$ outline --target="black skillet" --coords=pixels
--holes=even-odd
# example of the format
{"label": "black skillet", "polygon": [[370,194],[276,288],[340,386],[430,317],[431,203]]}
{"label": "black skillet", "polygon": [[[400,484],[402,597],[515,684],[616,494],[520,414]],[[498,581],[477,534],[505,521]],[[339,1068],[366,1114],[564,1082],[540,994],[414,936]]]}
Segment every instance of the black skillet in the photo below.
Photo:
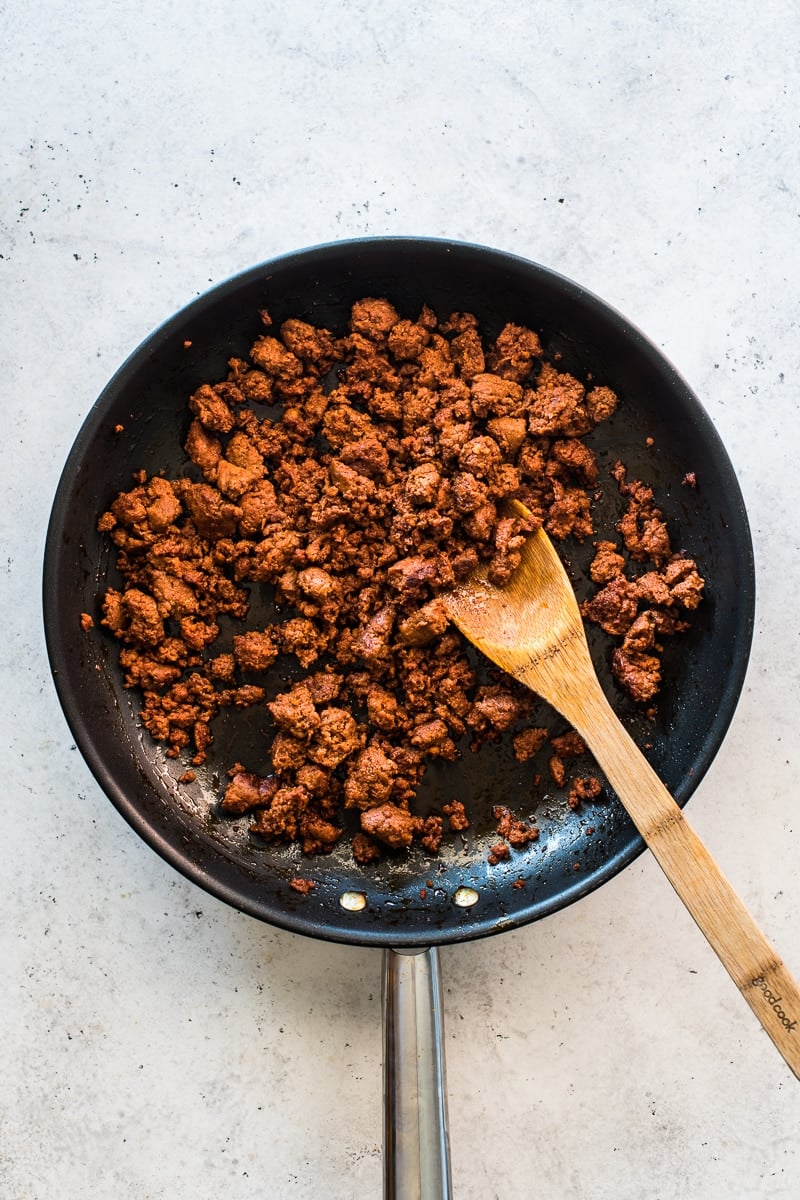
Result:
{"label": "black skillet", "polygon": [[[230,822],[217,811],[226,769],[235,759],[266,773],[263,707],[218,720],[212,754],[191,785],[179,782],[187,763],[170,761],[137,725],[136,698],[123,689],[115,642],[99,629],[98,598],[116,577],[108,544],[96,531],[97,519],[138,469],[171,475],[185,472],[186,398],[200,383],[224,378],[229,357],[243,355],[263,329],[258,310],[267,308],[275,325],[293,315],[344,333],[350,304],[363,296],[388,296],[403,316],[415,317],[425,302],[443,316],[456,309],[474,312],[490,338],[509,320],[538,330],[548,356],[559,355],[563,368],[613,387],[622,401],[615,416],[591,437],[604,474],[594,516],[598,534],[612,537],[621,502],[607,469],[618,459],[653,488],[670,525],[674,545],[695,557],[707,582],[706,597],[687,634],[673,641],[664,658],[664,684],[657,717],[648,721],[619,693],[608,671],[609,644],[592,632],[593,656],[611,701],[681,806],[704,776],[727,730],[742,686],[752,635],[755,588],[752,549],[743,500],[726,451],[697,398],[657,349],[619,314],[576,284],[537,265],[491,249],[436,240],[396,238],[334,243],[291,254],[243,273],[192,302],[147,339],[122,366],[91,409],[68,457],[53,505],[44,563],[44,621],[56,689],[74,738],[100,785],[133,828],[163,857],[192,881],[246,913],[294,932],[345,942],[406,950],[485,936],[541,918],[587,894],[632,861],[645,846],[613,796],[572,812],[556,792],[542,796],[532,783],[540,764],[519,765],[503,744],[430,768],[418,800],[422,814],[454,797],[464,800],[474,819],[467,836],[446,839],[438,859],[419,851],[366,868],[356,865],[345,841],[332,855],[303,861],[296,848],[255,844],[245,819]],[[486,857],[492,837],[491,807],[504,802],[524,817],[535,812],[541,839],[506,863],[490,866]],[[591,545],[561,547],[580,598]],[[267,684],[279,691],[292,667],[279,661]],[[297,873],[317,885],[303,897],[288,886]],[[268,618],[266,600],[253,594],[253,619]],[[558,719],[542,706],[537,720],[560,730]],[[95,616],[95,630],[82,632],[80,613]]]}

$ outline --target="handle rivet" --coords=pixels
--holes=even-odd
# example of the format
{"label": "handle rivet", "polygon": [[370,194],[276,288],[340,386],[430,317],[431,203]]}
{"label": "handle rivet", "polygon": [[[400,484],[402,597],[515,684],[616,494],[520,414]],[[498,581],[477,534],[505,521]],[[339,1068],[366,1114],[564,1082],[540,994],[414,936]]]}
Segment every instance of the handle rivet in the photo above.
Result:
{"label": "handle rivet", "polygon": [[473,888],[465,886],[461,886],[455,892],[453,898],[454,904],[465,909],[473,906],[479,901],[479,893]]}

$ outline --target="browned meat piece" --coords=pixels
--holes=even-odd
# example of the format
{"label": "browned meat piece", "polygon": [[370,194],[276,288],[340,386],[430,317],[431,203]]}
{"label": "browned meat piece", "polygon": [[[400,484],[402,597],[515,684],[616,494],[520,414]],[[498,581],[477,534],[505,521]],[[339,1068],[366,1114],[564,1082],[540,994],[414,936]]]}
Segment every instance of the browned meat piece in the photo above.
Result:
{"label": "browned meat piece", "polygon": [[669,588],[672,599],[686,609],[693,610],[701,603],[704,586],[704,581],[697,571],[696,563],[691,559],[680,555],[676,555],[667,562],[663,570],[664,581]]}
{"label": "browned meat piece", "polygon": [[395,618],[395,609],[390,606],[385,606],[377,611],[363,626],[354,642],[354,649],[366,662],[376,663],[389,657],[389,646]]}
{"label": "browned meat piece", "polygon": [[238,381],[244,397],[248,400],[264,404],[272,404],[274,397],[274,382],[272,378],[260,370],[246,370],[241,376]]}
{"label": "browned meat piece", "polygon": [[152,648],[164,639],[164,625],[155,599],[150,595],[136,588],[130,588],[121,596],[122,624],[116,628],[109,619],[109,610],[106,605],[102,624],[107,625],[120,635],[124,641],[138,643]]}
{"label": "browned meat piece", "polygon": [[481,482],[470,472],[460,472],[451,479],[450,488],[454,506],[457,512],[463,515],[473,513],[487,505],[488,495],[487,486]]}
{"label": "browned meat piece", "polygon": [[336,351],[334,337],[328,330],[316,327],[302,320],[291,318],[283,322],[280,331],[281,339],[288,350],[296,357],[316,365],[323,370],[334,361]]}
{"label": "browned meat piece", "polygon": [[289,887],[301,895],[308,895],[316,886],[315,882],[301,877],[293,877],[289,883]]}
{"label": "browned meat piece", "polygon": [[405,320],[401,320],[393,325],[388,334],[388,346],[395,358],[401,361],[410,361],[417,360],[430,340],[430,331],[420,324]]}
{"label": "browned meat piece", "polygon": [[579,479],[584,486],[592,487],[597,483],[599,476],[599,471],[596,458],[592,450],[577,438],[569,438],[554,441],[551,447],[550,456],[551,463]]}
{"label": "browned meat piece", "polygon": [[650,571],[635,579],[635,585],[637,598],[640,602],[652,605],[671,606],[673,602],[673,597],[670,588],[663,575],[656,571]]}
{"label": "browned meat piece", "polygon": [[220,706],[225,707],[246,707],[263,701],[265,697],[265,690],[261,687],[249,684],[245,684],[223,692],[219,694]]}
{"label": "browned meat piece", "polygon": [[472,540],[478,542],[489,542],[494,532],[498,519],[498,513],[496,505],[490,501],[481,505],[462,521],[462,527]]}
{"label": "browned meat piece", "polygon": [[155,475],[149,482],[146,489],[147,500],[145,510],[147,523],[153,532],[162,533],[178,519],[182,510],[181,504],[176,494],[174,484]]}
{"label": "browned meat piece", "polygon": [[625,466],[617,462],[612,469],[612,474],[617,481],[620,493],[628,498],[628,505],[618,525],[627,549],[635,561],[652,561],[659,565],[671,556],[669,534],[660,509],[656,506],[652,488],[640,481],[627,482]]}
{"label": "browned meat piece", "polygon": [[590,390],[586,397],[586,406],[593,423],[597,424],[608,419],[616,410],[618,403],[618,399],[615,393],[609,388],[605,386],[599,386]]}
{"label": "browned meat piece", "polygon": [[264,778],[252,773],[242,771],[235,773],[225,791],[221,806],[226,813],[239,815],[254,808],[267,806],[271,801],[280,784],[275,776]]}
{"label": "browned meat piece", "polygon": [[229,653],[224,653],[216,656],[208,662],[209,675],[214,679],[224,681],[228,681],[232,679],[235,671],[235,659],[233,654]]}
{"label": "browned meat piece", "polygon": [[264,466],[264,459],[262,454],[255,443],[248,434],[243,431],[235,431],[228,440],[226,450],[226,459],[231,463],[249,471],[260,474]]}
{"label": "browned meat piece", "polygon": [[362,831],[393,849],[406,848],[412,844],[415,828],[415,820],[408,811],[389,802],[361,813],[360,822]]}
{"label": "browned meat piece", "polygon": [[311,738],[320,725],[320,717],[317,711],[309,688],[303,683],[299,683],[288,692],[279,694],[267,706],[277,724],[293,736],[302,740]]}
{"label": "browned meat piece", "polygon": [[441,474],[434,463],[425,463],[410,470],[406,478],[404,489],[406,495],[413,504],[424,506],[432,505],[436,500],[441,483]]}
{"label": "browned meat piece", "polygon": [[111,528],[118,523],[127,526],[135,526],[143,524],[146,520],[146,499],[143,487],[137,487],[130,492],[120,494],[113,503],[110,511],[112,519],[106,526]]}
{"label": "browned meat piece", "polygon": [[314,704],[318,706],[329,705],[340,693],[344,677],[329,670],[323,670],[307,676],[304,681],[304,685],[310,693]]}
{"label": "browned meat piece", "polygon": [[420,556],[412,556],[393,563],[388,569],[388,581],[390,586],[398,591],[403,599],[411,599],[419,597],[423,593],[424,587],[433,580],[436,574],[436,564]]}
{"label": "browned meat piece", "polygon": [[478,321],[475,315],[469,312],[457,311],[453,311],[444,319],[438,323],[438,329],[440,333],[445,335],[456,334],[460,334],[468,330],[478,330]]}
{"label": "browned meat piece", "polygon": [[285,731],[279,731],[273,739],[270,749],[270,755],[273,766],[276,772],[283,773],[300,770],[306,761],[307,751],[307,744],[304,739],[298,738]]}
{"label": "browned meat piece", "polygon": [[489,727],[499,731],[507,730],[520,715],[520,703],[512,693],[497,684],[486,687],[479,688],[476,700],[467,716],[467,723],[474,728]]}
{"label": "browned meat piece", "polygon": [[206,429],[225,434],[230,432],[234,427],[235,419],[228,405],[215,389],[204,383],[190,398],[189,407]]}
{"label": "browned meat piece", "polygon": [[527,438],[527,425],[524,417],[500,416],[487,421],[487,431],[498,444],[504,456],[515,457]]}
{"label": "browned meat piece", "polygon": [[311,620],[303,618],[292,618],[276,628],[276,634],[280,639],[281,650],[285,653],[295,655],[302,666],[307,667],[317,660],[328,644],[328,639]]}
{"label": "browned meat piece", "polygon": [[581,756],[587,752],[587,747],[582,737],[573,729],[561,735],[551,738],[550,743],[554,753],[563,759],[567,759]]}
{"label": "browned meat piece", "polygon": [[185,446],[187,453],[192,461],[202,469],[204,473],[213,471],[222,456],[222,444],[220,440],[212,435],[199,419],[194,419],[190,425]]}
{"label": "browned meat piece", "polygon": [[197,620],[187,617],[182,617],[179,623],[181,637],[184,643],[193,650],[199,651],[212,644],[216,639],[219,633],[219,627],[216,623]]}
{"label": "browned meat piece", "polygon": [[522,476],[520,470],[513,464],[504,462],[498,465],[492,472],[489,478],[489,495],[497,501],[514,497],[518,494],[522,486]]}
{"label": "browned meat piece", "polygon": [[469,380],[483,372],[485,367],[484,353],[480,337],[475,329],[469,327],[452,339],[451,344],[451,355],[459,374],[462,379]]}
{"label": "browned meat piece", "polygon": [[[251,447],[247,439],[241,434],[241,442],[237,445],[234,441],[236,434],[228,444],[226,456],[220,459],[216,468],[216,485],[220,492],[233,501],[238,501],[258,483],[263,473],[263,461],[260,454]],[[250,447],[252,453],[244,452],[245,446]]]}
{"label": "browned meat piece", "polygon": [[568,806],[572,809],[576,809],[582,802],[596,799],[602,792],[602,786],[599,780],[594,776],[577,777],[571,786],[567,799]]}
{"label": "browned meat piece", "polygon": [[238,521],[242,514],[242,509],[226,501],[215,489],[208,485],[185,480],[181,482],[180,494],[201,537],[214,541],[235,535]]}
{"label": "browned meat piece", "polygon": [[619,530],[623,537],[626,547],[634,560],[645,561],[649,559],[657,563],[661,562],[672,553],[666,525],[658,509],[643,507],[632,499],[618,525]]}
{"label": "browned meat piece", "polygon": [[563,759],[558,755],[553,754],[548,761],[548,769],[552,780],[556,787],[563,787],[566,779],[566,769]]}
{"label": "browned meat piece", "polygon": [[247,671],[263,671],[271,667],[278,655],[278,651],[274,630],[256,631],[252,630],[240,635],[235,635],[233,639],[233,656],[240,669]]}
{"label": "browned meat piece", "polygon": [[539,829],[535,826],[515,818],[511,810],[504,806],[495,806],[492,811],[494,819],[497,823],[497,830],[499,835],[507,840],[512,847],[521,847],[539,838]]}
{"label": "browned meat piece", "polygon": [[637,586],[622,576],[614,578],[590,600],[581,604],[581,612],[584,618],[597,624],[612,636],[623,636],[635,618],[638,610]]}
{"label": "browned meat piece", "polygon": [[369,298],[357,302],[352,306],[351,315],[351,327],[353,331],[373,340],[380,340],[386,336],[399,319],[397,311],[387,300],[380,298]]}
{"label": "browned meat piece", "polygon": [[81,629],[85,632],[89,632],[94,626],[94,620],[90,613],[82,612],[79,617]]}
{"label": "browned meat piece", "polygon": [[504,327],[496,340],[490,356],[491,369],[505,378],[522,382],[530,375],[534,360],[540,358],[543,352],[539,337],[535,332],[527,328],[509,323]]}
{"label": "browned meat piece", "polygon": [[298,824],[302,852],[307,855],[313,855],[331,852],[341,837],[343,829],[309,807],[300,813]]}
{"label": "browned meat piece", "polygon": [[517,456],[517,465],[523,479],[528,481],[539,491],[543,491],[543,477],[545,473],[549,448],[549,439],[536,438],[532,440],[526,439]]}
{"label": "browned meat piece", "polygon": [[334,458],[328,466],[331,484],[343,495],[353,502],[364,502],[373,498],[376,490],[375,484],[367,476],[348,465],[339,459]]}
{"label": "browned meat piece", "polygon": [[499,568],[505,568],[504,574],[507,578],[520,562],[520,551],[527,537],[534,529],[533,523],[515,516],[501,518],[496,524],[494,539],[495,552],[489,575],[500,583]]}
{"label": "browned meat piece", "polygon": [[250,353],[252,359],[267,376],[283,381],[295,379],[302,374],[302,363],[299,358],[282,344],[275,336],[265,336],[258,339],[251,348]]}
{"label": "browned meat piece", "polygon": [[244,537],[251,537],[262,533],[266,524],[277,515],[275,490],[272,484],[266,479],[261,479],[255,483],[253,487],[239,498],[239,505],[242,513],[239,525],[239,532]]}
{"label": "browned meat piece", "polygon": [[418,725],[413,731],[410,738],[412,745],[430,754],[442,753],[444,748],[450,749],[452,743],[449,737],[447,724],[438,717]]}
{"label": "browned meat piece", "polygon": [[448,818],[450,827],[454,831],[462,831],[470,827],[470,821],[463,802],[454,799],[450,803],[443,805],[443,811]]}
{"label": "browned meat piece", "polygon": [[496,374],[476,374],[470,385],[470,402],[474,415],[483,418],[490,416],[497,418],[507,418],[516,414],[522,405],[523,393],[521,386],[510,379],[502,379]]}
{"label": "browned meat piece", "polygon": [[439,598],[435,598],[414,612],[398,626],[398,640],[401,644],[419,646],[430,644],[441,636],[450,623],[449,615],[443,602]]}
{"label": "browned meat piece", "polygon": [[324,799],[333,791],[338,791],[338,781],[333,781],[331,772],[315,764],[306,762],[296,770],[296,783],[306,789],[313,798]]}
{"label": "browned meat piece", "polygon": [[325,767],[335,768],[363,745],[363,735],[351,714],[346,710],[332,706],[323,710],[320,716],[320,724],[308,748],[308,757],[314,762]]}
{"label": "browned meat piece", "polygon": [[498,865],[500,862],[510,860],[511,852],[509,845],[504,842],[498,842],[491,846],[487,858],[490,865]]}
{"label": "browned meat piece", "polygon": [[356,862],[362,865],[367,865],[380,859],[381,855],[381,849],[377,842],[366,834],[362,832],[358,832],[353,836],[352,843],[353,856]]}
{"label": "browned meat piece", "polygon": [[414,832],[423,848],[433,855],[438,854],[443,836],[443,821],[441,817],[432,814],[422,821],[419,829]]}
{"label": "browned meat piece", "polygon": [[384,732],[390,732],[398,728],[402,721],[402,714],[396,698],[389,691],[377,684],[373,684],[369,689],[366,696],[367,710],[370,722],[377,728]]}
{"label": "browned meat piece", "polygon": [[580,437],[588,433],[595,424],[586,407],[584,386],[572,376],[559,372],[549,364],[544,363],[537,380],[535,390],[532,394],[528,427],[531,434],[535,437],[547,436]]}
{"label": "browned meat piece", "polygon": [[470,437],[473,425],[469,422],[456,420],[449,414],[450,419],[445,419],[437,423],[438,435],[438,452],[441,457],[443,465],[449,467],[458,457],[461,450]]}
{"label": "browned meat piece", "polygon": [[545,529],[552,537],[562,540],[571,535],[580,542],[593,534],[589,496],[580,488],[565,487],[555,478],[552,483],[554,498],[545,521]]}
{"label": "browned meat piece", "polygon": [[[248,569],[248,577],[254,580],[258,580],[274,582],[292,561],[301,543],[301,539],[296,531],[279,527],[272,527],[264,532],[264,536],[253,544],[254,558]],[[245,505],[247,497],[242,500]]]}
{"label": "browned meat piece", "polygon": [[180,667],[167,665],[144,655],[137,649],[121,649],[120,654],[120,662],[125,672],[124,679],[126,687],[140,687],[146,691],[159,691],[180,679],[182,672]]}
{"label": "browned meat piece", "polygon": [[502,457],[497,441],[487,435],[468,440],[463,446],[459,454],[459,465],[461,469],[479,478],[486,478],[500,464]]}
{"label": "browned meat piece", "polygon": [[419,369],[417,380],[422,386],[434,388],[446,383],[454,377],[454,368],[449,343],[443,338],[433,335],[430,342],[419,356]]}
{"label": "browned meat piece", "polygon": [[168,756],[177,757],[181,750],[193,746],[196,752],[192,759],[193,766],[205,761],[205,751],[211,739],[209,725],[218,710],[218,697],[211,682],[194,672],[178,681],[161,694],[147,692],[140,716],[142,725],[155,737],[169,744]]}
{"label": "browned meat piece", "polygon": [[375,744],[371,744],[359,753],[350,766],[344,788],[346,807],[364,809],[374,807],[387,801],[392,793],[398,766]]}
{"label": "browned meat piece", "polygon": [[298,819],[308,805],[309,799],[308,793],[302,787],[281,787],[274,793],[269,808],[260,810],[250,829],[268,840],[295,839],[298,829]]}
{"label": "browned meat piece", "polygon": [[514,735],[513,744],[515,756],[520,762],[525,762],[534,757],[542,747],[547,739],[547,729],[538,727],[525,729]]}
{"label": "browned meat piece", "polygon": [[127,615],[123,602],[123,594],[112,588],[108,588],[102,600],[102,608],[103,616],[100,622],[109,629],[113,635],[121,639],[124,635],[128,625]]}
{"label": "browned meat piece", "polygon": [[313,566],[299,571],[297,575],[297,586],[301,594],[316,604],[325,619],[332,619],[341,606],[342,600],[341,586],[337,580],[321,567]]}
{"label": "browned meat piece", "polygon": [[284,502],[289,505],[289,511],[293,512],[300,506],[313,506],[318,502],[321,493],[328,481],[328,474],[321,465],[311,462],[299,463],[285,457],[272,471],[272,481],[282,493]]}
{"label": "browned meat piece", "polygon": [[[656,610],[645,610],[637,615],[635,620],[626,633],[622,643],[622,648],[627,654],[660,649],[656,641],[657,635],[663,631],[668,632],[675,632],[674,625],[674,619],[662,614]],[[669,623],[665,628],[665,621]]]}
{"label": "browned meat piece", "polygon": [[661,681],[661,661],[656,655],[634,651],[628,652],[622,647],[617,647],[612,654],[612,672],[621,685],[636,702],[645,703],[653,699],[660,689]]}
{"label": "browned meat piece", "polygon": [[451,563],[454,579],[461,580],[465,578],[475,570],[479,563],[479,557],[477,551],[474,547],[468,547],[467,549],[458,554],[452,556]]}
{"label": "browned meat piece", "polygon": [[163,617],[171,616],[179,617],[197,612],[199,605],[199,600],[194,589],[177,577],[162,571],[156,570],[150,574],[150,584],[154,596],[157,602],[159,614]]}
{"label": "browned meat piece", "polygon": [[340,456],[343,463],[352,467],[361,474],[370,477],[378,477],[385,474],[389,466],[389,456],[385,447],[377,437],[364,437],[344,444],[341,449]]}
{"label": "browned meat piece", "polygon": [[622,555],[618,553],[615,543],[608,541],[602,540],[595,543],[596,554],[590,567],[590,577],[596,583],[607,583],[621,575],[624,569],[625,561]]}

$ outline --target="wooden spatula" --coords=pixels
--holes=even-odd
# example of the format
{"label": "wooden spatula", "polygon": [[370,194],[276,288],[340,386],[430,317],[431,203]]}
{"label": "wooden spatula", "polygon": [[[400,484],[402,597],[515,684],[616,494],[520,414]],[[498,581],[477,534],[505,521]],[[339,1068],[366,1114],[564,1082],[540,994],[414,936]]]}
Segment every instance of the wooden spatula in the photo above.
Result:
{"label": "wooden spatula", "polygon": [[[550,703],[583,738],[662,869],[792,1071],[800,1078],[800,994],[797,984],[691,826],[681,810],[616,717],[601,688],[592,663],[575,594],[551,540],[540,530],[526,541],[520,565],[504,588],[494,587],[480,569],[442,598],[455,624],[487,657]],[[521,515],[530,516],[523,505],[514,504]]]}

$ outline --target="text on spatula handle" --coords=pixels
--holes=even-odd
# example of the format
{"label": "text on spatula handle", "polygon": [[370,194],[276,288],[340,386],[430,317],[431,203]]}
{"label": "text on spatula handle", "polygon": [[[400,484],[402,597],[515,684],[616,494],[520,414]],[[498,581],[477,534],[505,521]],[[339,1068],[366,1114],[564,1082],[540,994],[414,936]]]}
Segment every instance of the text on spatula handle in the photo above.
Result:
{"label": "text on spatula handle", "polygon": [[781,1006],[782,998],[780,995],[776,996],[768,987],[763,977],[756,977],[752,982],[752,986],[762,991],[767,1002],[773,1010],[777,1018],[783,1025],[787,1031],[793,1032],[797,1025],[797,1019],[790,1020],[790,1019]]}

